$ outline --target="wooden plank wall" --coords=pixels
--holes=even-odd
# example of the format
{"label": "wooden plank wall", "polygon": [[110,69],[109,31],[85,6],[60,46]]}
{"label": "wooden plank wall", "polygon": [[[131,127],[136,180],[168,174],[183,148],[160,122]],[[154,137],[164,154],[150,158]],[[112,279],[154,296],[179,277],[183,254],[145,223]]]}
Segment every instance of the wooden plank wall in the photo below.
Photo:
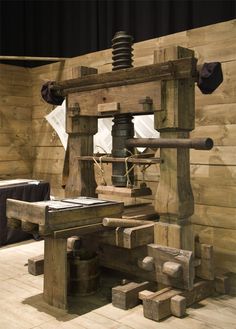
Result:
{"label": "wooden plank wall", "polygon": [[4,179],[20,177],[30,177],[32,170],[32,162],[31,133],[32,98],[31,79],[28,69],[10,65],[0,64],[0,179]]}
{"label": "wooden plank wall", "polygon": [[[200,63],[212,61],[220,61],[223,67],[224,75],[224,82],[213,95],[202,95],[196,86],[196,128],[191,137],[201,137],[208,136],[214,139],[215,145],[212,151],[191,151],[191,167],[192,183],[195,200],[195,213],[192,219],[195,231],[199,234],[203,242],[213,244],[216,252],[215,262],[216,266],[236,272],[236,138],[236,20],[187,31],[135,44],[134,49],[134,66],[140,66],[153,63],[153,51],[161,47],[167,47],[173,45],[178,45],[195,50]],[[61,63],[56,63],[35,68],[30,70],[33,93],[32,125],[33,135],[31,142],[33,147],[34,160],[33,169],[33,177],[39,179],[45,179],[50,181],[52,188],[52,194],[56,196],[64,196],[64,192],[61,188],[61,177],[64,160],[64,151],[58,138],[44,118],[53,108],[42,100],[40,96],[40,88],[45,81],[52,80],[62,80],[71,77],[71,68],[82,65],[98,68],[99,73],[111,71],[111,49],[98,52],[74,58]],[[145,178],[155,195],[159,177],[158,166],[153,166],[146,171]],[[23,96],[24,87],[22,93],[19,88],[19,95],[13,96],[13,100]],[[28,112],[22,109],[22,113],[28,114]],[[137,177],[141,179],[140,170]]]}

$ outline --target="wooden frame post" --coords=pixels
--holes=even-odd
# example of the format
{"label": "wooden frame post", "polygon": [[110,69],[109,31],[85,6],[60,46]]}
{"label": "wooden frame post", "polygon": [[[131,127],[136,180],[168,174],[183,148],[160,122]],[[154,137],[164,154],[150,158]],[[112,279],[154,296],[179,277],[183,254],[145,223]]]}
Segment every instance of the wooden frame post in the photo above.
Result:
{"label": "wooden frame post", "polygon": [[44,248],[45,246],[44,257],[44,299],[48,304],[61,309],[67,309],[67,239],[55,239],[52,237],[45,237]]}
{"label": "wooden frame post", "polygon": [[[81,196],[95,196],[96,185],[93,167],[93,162],[80,162],[76,156],[93,155],[93,136],[97,131],[97,117],[88,117],[80,115],[80,108],[78,102],[71,107],[67,106],[66,119],[66,130],[69,135],[68,141],[69,163],[68,165],[69,173],[65,188],[65,193],[66,197]],[[93,68],[84,67],[80,67],[72,72],[73,77],[80,77],[92,74],[96,74],[97,70]]]}
{"label": "wooden frame post", "polygon": [[[193,195],[190,182],[190,172],[189,149],[174,148],[170,149],[161,148],[160,153],[160,157],[162,161],[160,165],[160,180],[155,200],[155,209],[160,215],[160,222],[155,225],[154,242],[161,245],[188,250],[193,250],[193,237],[189,217],[194,213],[194,204]],[[162,81],[161,102],[161,110],[154,112],[155,127],[160,133],[160,138],[189,138],[189,132],[194,129],[195,112],[194,107],[195,98],[194,89],[194,78],[176,79],[169,81]],[[191,50],[177,46],[159,50],[155,52],[155,62],[162,62],[187,57],[193,57],[195,53]]]}

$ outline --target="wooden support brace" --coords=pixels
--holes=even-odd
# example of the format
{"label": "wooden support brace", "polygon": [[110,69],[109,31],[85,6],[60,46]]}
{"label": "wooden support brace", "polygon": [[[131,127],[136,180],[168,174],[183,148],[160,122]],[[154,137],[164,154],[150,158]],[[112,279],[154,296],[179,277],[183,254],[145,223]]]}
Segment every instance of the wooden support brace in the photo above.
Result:
{"label": "wooden support brace", "polygon": [[[84,196],[95,196],[95,192],[96,184],[94,176],[93,164],[89,162],[79,162],[76,156],[93,155],[93,136],[97,131],[97,117],[85,117],[80,115],[80,111],[79,104],[74,104],[73,107],[67,107],[66,118],[66,130],[69,135],[68,142],[68,150],[69,154],[67,158],[69,162],[68,169],[68,176],[65,188],[65,195],[68,197],[83,195]],[[98,71],[94,68],[80,67],[72,72],[72,76],[81,77],[87,75],[94,74]]]}

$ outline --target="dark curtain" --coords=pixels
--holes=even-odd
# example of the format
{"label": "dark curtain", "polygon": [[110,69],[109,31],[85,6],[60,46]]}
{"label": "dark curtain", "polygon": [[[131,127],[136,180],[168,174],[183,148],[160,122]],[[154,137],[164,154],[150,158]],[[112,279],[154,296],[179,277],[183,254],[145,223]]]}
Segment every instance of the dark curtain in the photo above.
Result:
{"label": "dark curtain", "polygon": [[[136,0],[78,0],[56,1],[20,0],[16,1],[0,0],[0,55],[10,55],[72,57],[112,47],[111,40],[116,31],[124,30],[133,35],[135,42],[141,41],[185,30],[229,20],[236,17],[236,1],[218,0],[187,1],[179,0],[155,0],[146,1]],[[37,62],[32,63],[28,62],[24,65],[32,66],[42,64]],[[17,62],[19,66],[23,62]]]}

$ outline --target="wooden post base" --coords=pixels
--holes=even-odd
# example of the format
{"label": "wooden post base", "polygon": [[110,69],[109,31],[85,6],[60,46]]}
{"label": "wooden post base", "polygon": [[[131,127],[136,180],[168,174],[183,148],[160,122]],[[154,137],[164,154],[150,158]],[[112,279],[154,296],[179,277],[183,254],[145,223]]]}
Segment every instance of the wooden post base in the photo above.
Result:
{"label": "wooden post base", "polygon": [[178,290],[168,287],[154,293],[150,291],[142,291],[139,293],[139,297],[143,302],[143,312],[144,316],[150,319],[155,321],[159,321],[171,315],[182,317],[185,313],[186,307],[190,306],[195,303],[200,301],[212,295],[215,290],[213,281],[200,281],[195,283],[191,291],[183,290]]}

